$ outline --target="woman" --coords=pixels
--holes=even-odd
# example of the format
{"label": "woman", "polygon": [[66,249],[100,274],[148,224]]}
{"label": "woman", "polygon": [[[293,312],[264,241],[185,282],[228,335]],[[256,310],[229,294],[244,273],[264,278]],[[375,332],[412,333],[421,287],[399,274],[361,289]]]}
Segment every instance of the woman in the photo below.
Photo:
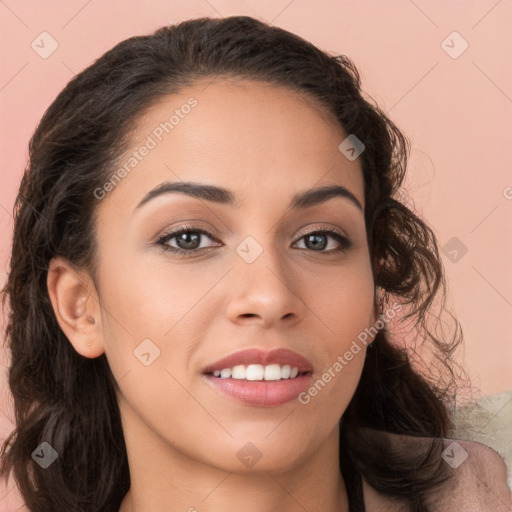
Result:
{"label": "woman", "polygon": [[[459,333],[442,340],[428,327],[428,313],[445,285],[436,239],[429,226],[396,198],[406,170],[407,141],[383,112],[362,97],[357,70],[347,58],[328,55],[297,36],[248,17],[192,20],[123,41],[74,78],[47,110],[30,143],[30,161],[17,198],[11,268],[5,290],[11,309],[6,332],[12,357],[9,379],[16,412],[16,430],[2,447],[3,475],[13,472],[29,510],[135,512],[181,510],[307,511],[414,510],[499,510],[510,505],[505,468],[498,455],[480,444],[446,439],[451,427],[450,400],[457,386],[450,356],[462,339]],[[401,312],[430,348],[432,373],[419,372],[402,340],[393,340],[387,326]]]}

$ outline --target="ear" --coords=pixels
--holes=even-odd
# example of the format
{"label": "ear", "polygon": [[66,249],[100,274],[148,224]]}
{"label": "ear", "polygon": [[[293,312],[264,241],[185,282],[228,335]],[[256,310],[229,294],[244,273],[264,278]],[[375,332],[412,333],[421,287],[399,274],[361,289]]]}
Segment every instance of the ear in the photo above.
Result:
{"label": "ear", "polygon": [[101,325],[101,312],[97,293],[92,279],[86,271],[78,270],[62,257],[55,257],[50,261],[47,279],[47,288],[54,312],[60,327],[77,352],[85,357],[94,358],[104,353]]}
{"label": "ear", "polygon": [[373,326],[378,321],[382,312],[382,288],[379,286],[375,286],[374,295],[374,301],[372,310],[371,321]]}

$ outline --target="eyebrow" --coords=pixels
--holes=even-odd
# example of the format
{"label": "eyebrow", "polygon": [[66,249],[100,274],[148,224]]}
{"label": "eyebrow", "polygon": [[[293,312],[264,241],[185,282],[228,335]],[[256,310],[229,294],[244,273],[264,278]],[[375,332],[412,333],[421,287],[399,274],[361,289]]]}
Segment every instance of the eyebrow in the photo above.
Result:
{"label": "eyebrow", "polygon": [[[166,194],[175,193],[181,193],[186,195],[220,204],[238,208],[242,205],[236,199],[235,195],[230,191],[221,187],[192,182],[164,182],[148,192],[138,204],[135,209],[135,211],[153,199]],[[345,198],[351,202],[362,212],[364,211],[363,206],[352,192],[345,187],[340,185],[330,185],[304,191],[297,194],[293,197],[290,205],[291,209],[304,209],[324,202],[335,197]]]}

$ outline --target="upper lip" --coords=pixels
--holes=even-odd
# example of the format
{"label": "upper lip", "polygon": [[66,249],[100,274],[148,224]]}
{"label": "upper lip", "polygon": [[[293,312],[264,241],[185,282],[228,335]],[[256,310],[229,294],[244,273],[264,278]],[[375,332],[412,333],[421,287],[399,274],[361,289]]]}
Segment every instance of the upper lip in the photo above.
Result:
{"label": "upper lip", "polygon": [[203,369],[203,373],[212,373],[217,370],[219,371],[226,368],[231,368],[237,365],[259,364],[264,366],[272,364],[289,365],[292,367],[297,367],[300,372],[313,372],[312,364],[306,358],[291,350],[283,348],[277,348],[269,351],[265,351],[260,349],[255,348],[253,349],[248,349],[236,352],[209,365]]}

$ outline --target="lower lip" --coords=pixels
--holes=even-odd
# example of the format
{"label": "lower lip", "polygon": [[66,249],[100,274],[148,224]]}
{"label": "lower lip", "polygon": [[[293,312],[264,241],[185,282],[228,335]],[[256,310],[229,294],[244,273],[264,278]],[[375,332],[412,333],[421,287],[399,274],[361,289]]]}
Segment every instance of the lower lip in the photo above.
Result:
{"label": "lower lip", "polygon": [[309,373],[290,379],[284,379],[277,381],[250,381],[243,379],[221,378],[210,375],[205,375],[208,382],[216,389],[222,393],[238,401],[252,406],[263,407],[272,407],[281,405],[289,402],[295,399],[311,385],[312,377]]}

